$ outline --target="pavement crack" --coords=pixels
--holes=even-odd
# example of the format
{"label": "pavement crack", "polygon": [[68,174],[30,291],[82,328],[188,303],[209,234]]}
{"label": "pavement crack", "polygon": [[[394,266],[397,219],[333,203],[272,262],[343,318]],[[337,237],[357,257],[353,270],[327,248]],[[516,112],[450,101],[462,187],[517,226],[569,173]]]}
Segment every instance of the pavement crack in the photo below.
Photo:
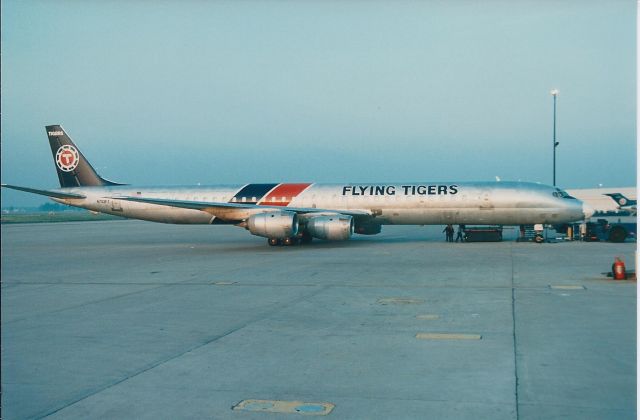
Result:
{"label": "pavement crack", "polygon": [[515,307],[516,303],[516,288],[514,282],[514,274],[515,270],[514,266],[513,243],[510,247],[511,279],[511,304],[512,314],[513,346],[514,373],[515,377],[515,408],[516,420],[519,419],[519,384],[518,369],[517,346],[517,342],[516,311]]}

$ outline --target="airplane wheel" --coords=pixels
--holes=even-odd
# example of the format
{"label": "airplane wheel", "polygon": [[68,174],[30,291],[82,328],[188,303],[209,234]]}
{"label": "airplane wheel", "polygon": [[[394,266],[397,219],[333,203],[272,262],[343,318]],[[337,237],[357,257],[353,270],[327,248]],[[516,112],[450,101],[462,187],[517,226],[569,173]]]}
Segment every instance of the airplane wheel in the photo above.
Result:
{"label": "airplane wheel", "polygon": [[609,234],[609,241],[619,243],[624,242],[626,238],[627,234],[624,228],[623,228],[619,226],[614,226],[611,230]]}
{"label": "airplane wheel", "polygon": [[268,244],[271,246],[278,246],[282,244],[280,240],[276,238],[269,238],[268,240]]}
{"label": "airplane wheel", "polygon": [[282,240],[282,244],[286,246],[290,246],[298,244],[297,243],[297,239],[292,237],[289,237]]}

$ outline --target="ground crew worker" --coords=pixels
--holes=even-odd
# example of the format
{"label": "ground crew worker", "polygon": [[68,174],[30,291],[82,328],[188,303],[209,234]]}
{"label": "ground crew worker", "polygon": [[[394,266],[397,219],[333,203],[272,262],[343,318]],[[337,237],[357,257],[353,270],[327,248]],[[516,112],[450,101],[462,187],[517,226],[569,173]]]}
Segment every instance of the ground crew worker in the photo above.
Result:
{"label": "ground crew worker", "polygon": [[460,239],[460,242],[464,242],[463,231],[464,231],[465,225],[460,224],[458,227],[458,229],[456,237],[455,242],[458,242]]}
{"label": "ground crew worker", "polygon": [[449,242],[453,242],[453,238],[454,230],[453,226],[450,224],[448,224],[443,231],[445,234],[446,232],[446,241]]}

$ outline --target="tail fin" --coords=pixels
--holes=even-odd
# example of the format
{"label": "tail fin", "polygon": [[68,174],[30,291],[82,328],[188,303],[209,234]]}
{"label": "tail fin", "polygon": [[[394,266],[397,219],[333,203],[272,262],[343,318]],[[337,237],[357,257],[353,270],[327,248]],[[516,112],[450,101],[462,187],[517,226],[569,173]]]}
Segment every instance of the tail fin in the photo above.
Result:
{"label": "tail fin", "polygon": [[100,186],[123,185],[106,180],[98,175],[96,171],[86,159],[60,125],[49,125],[46,129],[57,172],[61,187]]}
{"label": "tail fin", "polygon": [[624,196],[623,194],[619,193],[610,193],[608,194],[603,194],[610,197],[620,206],[635,205],[637,202],[637,200],[631,200]]}

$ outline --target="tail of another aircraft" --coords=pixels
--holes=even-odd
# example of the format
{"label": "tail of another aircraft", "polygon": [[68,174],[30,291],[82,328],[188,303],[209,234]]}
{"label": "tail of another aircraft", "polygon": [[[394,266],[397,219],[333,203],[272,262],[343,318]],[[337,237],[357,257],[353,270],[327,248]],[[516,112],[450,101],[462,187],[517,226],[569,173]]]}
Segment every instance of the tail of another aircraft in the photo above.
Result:
{"label": "tail of another aircraft", "polygon": [[608,194],[603,194],[612,198],[619,206],[636,205],[637,201],[638,200],[631,200],[624,196],[623,194],[619,193],[610,193]]}
{"label": "tail of another aircraft", "polygon": [[46,130],[49,140],[60,184],[62,188],[88,186],[99,186],[122,185],[107,180],[99,176],[95,170],[75,145],[71,139],[60,125],[46,126]]}

